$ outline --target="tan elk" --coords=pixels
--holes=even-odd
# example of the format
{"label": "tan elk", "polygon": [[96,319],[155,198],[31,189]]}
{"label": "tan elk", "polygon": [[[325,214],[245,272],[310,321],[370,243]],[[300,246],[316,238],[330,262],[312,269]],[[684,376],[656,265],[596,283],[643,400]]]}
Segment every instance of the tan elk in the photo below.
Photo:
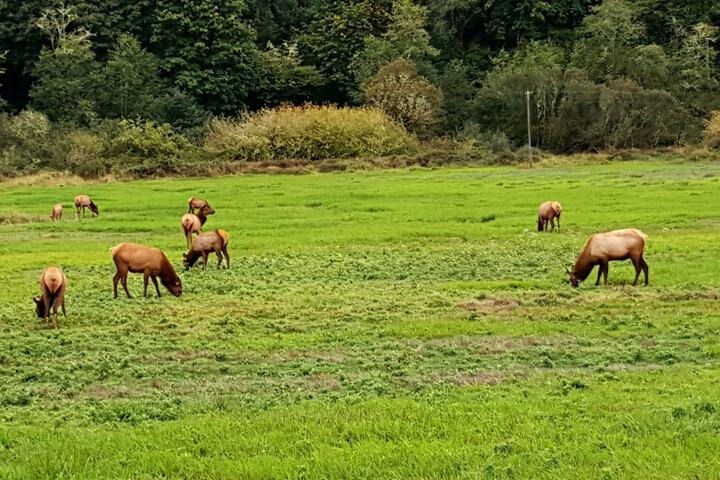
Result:
{"label": "tan elk", "polygon": [[95,216],[99,215],[99,210],[95,203],[91,200],[89,196],[85,195],[77,195],[74,200],[74,204],[76,208],[76,213],[78,218],[80,217],[80,213],[82,209],[82,216],[85,217],[85,209],[88,208]]}
{"label": "tan elk", "polygon": [[192,244],[192,235],[194,234],[199,235],[202,227],[207,222],[207,215],[213,213],[212,209],[206,206],[199,209],[198,214],[188,213],[183,215],[181,219],[181,227],[187,242],[187,248],[189,249]]}
{"label": "tan elk", "polygon": [[601,274],[604,278],[604,283],[606,286],[609,269],[608,265],[610,261],[620,261],[628,259],[632,261],[636,273],[633,285],[637,284],[641,270],[644,274],[646,286],[649,282],[649,268],[643,257],[644,249],[648,236],[639,230],[630,228],[595,234],[590,237],[574,265],[572,271],[566,269],[573,287],[577,286],[588,277],[594,267],[599,266],[597,280],[595,286],[599,285]]}
{"label": "tan elk", "polygon": [[121,281],[127,297],[131,298],[127,285],[128,272],[144,274],[144,296],[147,296],[148,280],[151,278],[159,298],[161,295],[157,281],[158,276],[161,282],[171,293],[177,297],[181,296],[182,290],[181,282],[174,269],[163,252],[159,249],[132,243],[121,243],[110,249],[110,251],[117,270],[113,278],[114,298],[118,297],[117,287],[118,281]]}
{"label": "tan elk", "polygon": [[194,213],[195,210],[199,210],[205,208],[206,210],[206,214],[211,214],[215,213],[214,209],[210,206],[208,202],[202,199],[194,197],[190,197],[188,200],[188,213]]}
{"label": "tan elk", "polygon": [[562,208],[561,204],[555,201],[548,201],[540,204],[538,211],[538,231],[547,231],[549,222],[551,226],[551,232],[555,227],[554,219],[557,219],[557,224],[558,232],[560,229],[560,217],[562,212]]}
{"label": "tan elk", "polygon": [[64,317],[67,318],[65,303],[65,295],[67,287],[67,279],[63,271],[56,267],[47,267],[41,274],[39,283],[41,291],[41,298],[33,298],[36,305],[36,311],[38,318],[44,318],[45,324],[49,326],[50,312],[52,307],[54,316],[54,327],[58,329],[58,308],[61,307]]}
{"label": "tan elk", "polygon": [[230,259],[227,251],[227,247],[229,239],[227,232],[221,229],[206,233],[197,236],[193,241],[189,251],[183,255],[183,259],[185,270],[190,269],[201,256],[203,259],[203,270],[207,267],[208,257],[211,252],[215,252],[218,260],[217,267],[220,270],[224,254],[226,262],[227,268],[230,268]]}
{"label": "tan elk", "polygon": [[52,221],[60,221],[62,217],[63,209],[62,204],[58,203],[57,203],[53,205],[52,211],[50,217]]}

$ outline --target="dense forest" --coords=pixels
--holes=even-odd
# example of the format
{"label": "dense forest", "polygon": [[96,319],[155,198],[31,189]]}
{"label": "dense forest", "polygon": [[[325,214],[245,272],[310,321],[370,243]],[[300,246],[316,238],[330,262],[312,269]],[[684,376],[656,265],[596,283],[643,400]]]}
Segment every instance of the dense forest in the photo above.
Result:
{"label": "dense forest", "polygon": [[[698,144],[712,127],[713,112],[720,110],[719,2],[708,0],[209,0],[26,0],[0,0],[0,90],[3,114],[0,124],[0,170],[9,171],[46,161],[29,147],[45,141],[36,136],[63,137],[64,153],[44,152],[45,157],[68,156],[68,151],[89,150],[107,158],[112,152],[133,150],[136,155],[166,155],[189,146],[222,145],[249,134],[247,128],[233,127],[231,119],[253,118],[265,135],[251,153],[235,156],[244,159],[265,158],[264,147],[279,143],[267,133],[269,122],[291,120],[266,117],[273,108],[297,120],[305,114],[327,116],[329,105],[337,105],[349,123],[355,106],[381,110],[414,138],[451,138],[516,148],[526,142],[525,91],[531,91],[534,144],[543,149],[559,152]],[[159,137],[165,143],[158,148],[136,144]],[[396,142],[388,151],[402,150],[408,139]],[[319,113],[307,104],[326,105]]]}

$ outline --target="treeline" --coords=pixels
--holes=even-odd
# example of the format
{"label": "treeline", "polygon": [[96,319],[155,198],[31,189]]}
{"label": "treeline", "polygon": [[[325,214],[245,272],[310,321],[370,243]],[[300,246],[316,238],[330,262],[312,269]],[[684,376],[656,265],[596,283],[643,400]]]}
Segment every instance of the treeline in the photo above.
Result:
{"label": "treeline", "polygon": [[[253,134],[259,118],[270,119],[273,113],[244,118],[253,111],[291,105],[365,106],[372,125],[388,133],[383,113],[405,131],[386,152],[373,148],[363,154],[397,153],[399,144],[411,152],[412,138],[452,138],[495,151],[521,147],[526,140],[525,91],[531,91],[533,135],[537,147],[558,152],[707,143],[714,146],[713,112],[720,110],[720,66],[718,34],[720,2],[675,0],[524,0],[415,0],[73,0],[0,0],[0,91],[4,115],[0,120],[0,173],[36,168],[83,168],[89,176],[117,167],[120,157],[134,169],[159,170],[155,164],[137,167],[143,155],[166,159],[192,148],[196,157],[218,156],[217,145],[241,160],[276,158],[291,155],[310,159],[346,155],[342,148],[335,152],[315,130],[316,108],[282,109],[275,114],[303,130],[293,138],[306,138],[307,144],[282,151],[273,133]],[[361,132],[365,141],[385,143],[368,137],[370,132],[353,124],[359,116],[335,107],[332,119],[352,122],[345,131]]]}

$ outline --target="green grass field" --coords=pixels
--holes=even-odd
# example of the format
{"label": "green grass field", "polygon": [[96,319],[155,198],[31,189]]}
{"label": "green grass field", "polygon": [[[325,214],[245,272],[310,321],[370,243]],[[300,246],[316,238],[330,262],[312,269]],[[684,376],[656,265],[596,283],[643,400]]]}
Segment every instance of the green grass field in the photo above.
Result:
{"label": "green grass field", "polygon": [[[0,183],[0,352],[0,478],[326,478],[716,478],[720,469],[720,204],[720,163],[619,162],[606,164],[536,168],[454,168],[279,176],[251,176],[100,184],[33,186]],[[113,264],[107,249],[124,240],[161,247],[178,269],[185,243],[178,222],[190,195],[205,196],[218,211],[205,226],[229,231],[232,269],[182,272],[183,297],[142,298],[142,276],[130,276],[133,299],[112,299]],[[651,236],[645,256],[650,267],[650,287],[630,287],[634,272],[629,262],[610,264],[610,286],[595,288],[595,273],[578,289],[570,288],[564,273],[592,232],[635,226]],[[32,299],[42,267],[59,264],[69,277],[68,319],[60,318],[60,330],[47,329],[35,317]],[[538,203],[555,198],[565,206],[561,233],[537,234],[535,216]],[[89,193],[100,206],[100,217],[75,221],[72,200],[77,193]],[[65,204],[65,220],[53,225],[48,217],[55,201]]]}

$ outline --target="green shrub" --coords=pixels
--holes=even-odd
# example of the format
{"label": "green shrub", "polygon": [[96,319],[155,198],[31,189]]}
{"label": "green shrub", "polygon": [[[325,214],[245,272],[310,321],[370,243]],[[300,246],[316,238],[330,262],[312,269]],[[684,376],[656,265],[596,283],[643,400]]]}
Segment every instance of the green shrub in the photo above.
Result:
{"label": "green shrub", "polygon": [[485,131],[477,123],[471,122],[466,122],[461,130],[457,133],[457,138],[461,140],[471,140],[495,154],[502,153],[509,153],[513,150],[509,139],[505,133],[498,131]]}
{"label": "green shrub", "polygon": [[83,130],[69,131],[65,136],[66,160],[68,168],[78,175],[84,178],[96,178],[104,175],[107,171],[107,167],[104,158],[105,143],[102,137],[94,133]]}
{"label": "green shrub", "polygon": [[165,124],[156,124],[151,121],[141,121],[121,120],[118,124],[117,134],[111,138],[108,150],[109,156],[131,156],[147,158],[178,157],[184,149],[190,148],[190,142],[183,136],[174,132],[172,126]]}
{"label": "green shrub", "polygon": [[214,120],[205,143],[207,151],[244,161],[264,161],[286,159],[320,160],[333,158],[372,157],[409,152],[416,148],[416,140],[379,109],[306,105],[299,107],[287,106],[274,109],[263,110],[238,121],[223,119]]}
{"label": "green shrub", "polygon": [[[169,124],[157,124],[151,121],[138,121],[122,120],[114,124],[103,125],[104,133],[108,138],[104,155],[113,172],[122,175],[137,177],[143,177],[179,173],[182,169],[182,157],[194,149],[186,137],[175,132]],[[90,163],[86,168],[94,168],[99,165]]]}
{"label": "green shrub", "polygon": [[413,132],[429,136],[435,131],[441,122],[443,99],[442,91],[418,73],[414,63],[407,60],[398,60],[380,69],[376,75],[367,79],[362,85],[363,95],[366,104],[380,108],[392,118],[400,123]]}

